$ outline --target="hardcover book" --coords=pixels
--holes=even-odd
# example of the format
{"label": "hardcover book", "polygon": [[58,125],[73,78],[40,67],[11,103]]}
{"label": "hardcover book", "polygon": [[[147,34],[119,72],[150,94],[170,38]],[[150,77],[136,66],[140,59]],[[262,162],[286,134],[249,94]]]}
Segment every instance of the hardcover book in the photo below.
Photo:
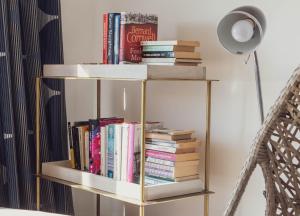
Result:
{"label": "hardcover book", "polygon": [[99,155],[100,149],[100,131],[99,122],[96,118],[95,120],[90,120],[89,123],[89,131],[90,137],[89,135],[90,154],[90,164],[89,171],[92,173],[96,174],[100,174],[100,153]]}
{"label": "hardcover book", "polygon": [[121,12],[121,21],[120,44],[120,52],[119,63],[137,63],[141,62],[142,58],[141,59],[142,49],[140,43],[142,41],[152,41],[157,40],[157,31],[158,17],[155,15],[150,15],[138,13],[131,13]]}
{"label": "hardcover book", "polygon": [[108,62],[108,55],[107,57],[108,51],[108,13],[105,13],[103,16],[103,64],[107,64]]}

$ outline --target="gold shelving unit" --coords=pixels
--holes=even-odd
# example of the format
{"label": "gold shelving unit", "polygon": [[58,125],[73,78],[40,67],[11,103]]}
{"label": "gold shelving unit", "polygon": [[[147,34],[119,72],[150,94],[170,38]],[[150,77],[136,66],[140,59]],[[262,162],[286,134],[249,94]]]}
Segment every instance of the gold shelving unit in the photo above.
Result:
{"label": "gold shelving unit", "polygon": [[[46,65],[44,68],[44,76],[36,77],[36,163],[37,169],[36,182],[37,210],[40,210],[41,193],[40,186],[40,180],[44,179],[97,194],[98,200],[100,196],[103,196],[129,203],[139,206],[139,215],[144,216],[146,206],[170,202],[178,200],[186,199],[197,196],[204,196],[204,216],[209,216],[209,195],[213,193],[209,190],[210,150],[211,107],[211,97],[212,83],[219,80],[206,79],[206,72],[204,67],[194,66],[160,66],[138,65],[98,65],[92,64],[90,65]],[[140,180],[140,198],[139,200],[126,197],[71,182],[43,175],[41,167],[40,146],[40,115],[41,93],[41,86],[44,79],[82,79],[97,80],[97,116],[100,117],[100,92],[101,80],[122,80],[139,82],[141,85],[140,89],[141,93],[141,114],[140,118],[141,124],[141,138],[142,142],[141,151]],[[200,192],[148,201],[145,200],[145,188],[144,184],[145,172],[145,135],[144,128],[146,121],[146,105],[147,83],[153,81],[181,81],[185,82],[192,81],[200,82],[206,84],[207,91],[206,98],[206,126],[204,170],[204,190]]]}

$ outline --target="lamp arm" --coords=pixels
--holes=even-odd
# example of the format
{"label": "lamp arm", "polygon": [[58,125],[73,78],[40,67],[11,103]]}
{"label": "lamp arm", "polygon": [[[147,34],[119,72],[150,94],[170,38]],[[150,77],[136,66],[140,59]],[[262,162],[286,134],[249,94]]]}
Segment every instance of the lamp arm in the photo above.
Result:
{"label": "lamp arm", "polygon": [[261,86],[260,71],[258,59],[257,52],[255,49],[254,54],[255,65],[256,69],[255,72],[256,82],[257,94],[259,105],[259,109],[260,113],[261,123],[263,123],[264,119],[264,111],[263,106],[262,91]]}

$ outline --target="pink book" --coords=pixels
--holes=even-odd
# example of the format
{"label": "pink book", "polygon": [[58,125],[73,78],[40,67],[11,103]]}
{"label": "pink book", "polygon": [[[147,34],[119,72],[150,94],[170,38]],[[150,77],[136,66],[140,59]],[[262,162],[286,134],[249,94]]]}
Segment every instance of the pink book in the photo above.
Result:
{"label": "pink book", "polygon": [[135,125],[136,124],[133,123],[129,124],[128,147],[128,152],[127,169],[127,181],[130,182],[134,182],[134,149],[135,151],[134,144],[134,139]]}
{"label": "pink book", "polygon": [[146,157],[151,157],[165,160],[174,161],[176,160],[176,156],[175,154],[163,152],[150,150],[146,150]]}

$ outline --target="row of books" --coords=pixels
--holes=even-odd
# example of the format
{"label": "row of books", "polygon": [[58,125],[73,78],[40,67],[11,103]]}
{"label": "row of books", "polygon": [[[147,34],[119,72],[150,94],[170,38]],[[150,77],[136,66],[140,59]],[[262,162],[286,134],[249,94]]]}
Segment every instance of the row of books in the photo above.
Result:
{"label": "row of books", "polygon": [[103,16],[103,64],[112,64],[137,63],[141,62],[142,58],[142,52],[140,44],[141,41],[150,41],[157,40],[157,32],[158,16],[150,14],[132,13],[122,12],[120,13],[105,13]]}
{"label": "row of books", "polygon": [[[124,122],[123,118],[113,118],[92,119],[88,121],[76,122],[72,125],[68,122],[69,128],[70,154],[72,168],[108,177],[117,180],[135,183],[139,183],[141,136],[141,125],[136,122]],[[146,134],[145,132],[146,140],[145,146],[146,150],[145,172],[146,176],[145,181],[147,185],[166,183],[172,181],[183,181],[198,178],[199,154],[197,151],[199,143],[196,139],[192,138],[192,131],[183,131],[163,129],[162,123],[158,122],[147,122],[145,126]]]}
{"label": "row of books", "polygon": [[177,182],[195,179],[199,179],[199,154],[198,150],[200,145],[200,142],[194,138],[192,136],[193,131],[185,131],[153,129],[153,130],[146,133],[146,156],[145,171],[146,175],[145,182],[146,185],[161,184],[171,182]]}
{"label": "row of books", "polygon": [[[138,183],[139,179],[139,172],[140,150],[141,141],[140,137],[141,133],[141,124],[134,122],[124,122],[124,118],[112,118],[92,119],[88,121],[76,122],[74,124],[68,123],[69,135],[70,156],[72,167],[79,170],[86,171],[118,180]],[[151,130],[155,128],[162,128],[162,124],[159,122],[147,122],[145,130]]]}
{"label": "row of books", "polygon": [[162,65],[196,65],[200,64],[202,60],[201,61],[200,53],[194,50],[201,45],[198,41],[192,41],[174,40],[172,41],[141,41],[142,51],[142,62],[147,64]]}

